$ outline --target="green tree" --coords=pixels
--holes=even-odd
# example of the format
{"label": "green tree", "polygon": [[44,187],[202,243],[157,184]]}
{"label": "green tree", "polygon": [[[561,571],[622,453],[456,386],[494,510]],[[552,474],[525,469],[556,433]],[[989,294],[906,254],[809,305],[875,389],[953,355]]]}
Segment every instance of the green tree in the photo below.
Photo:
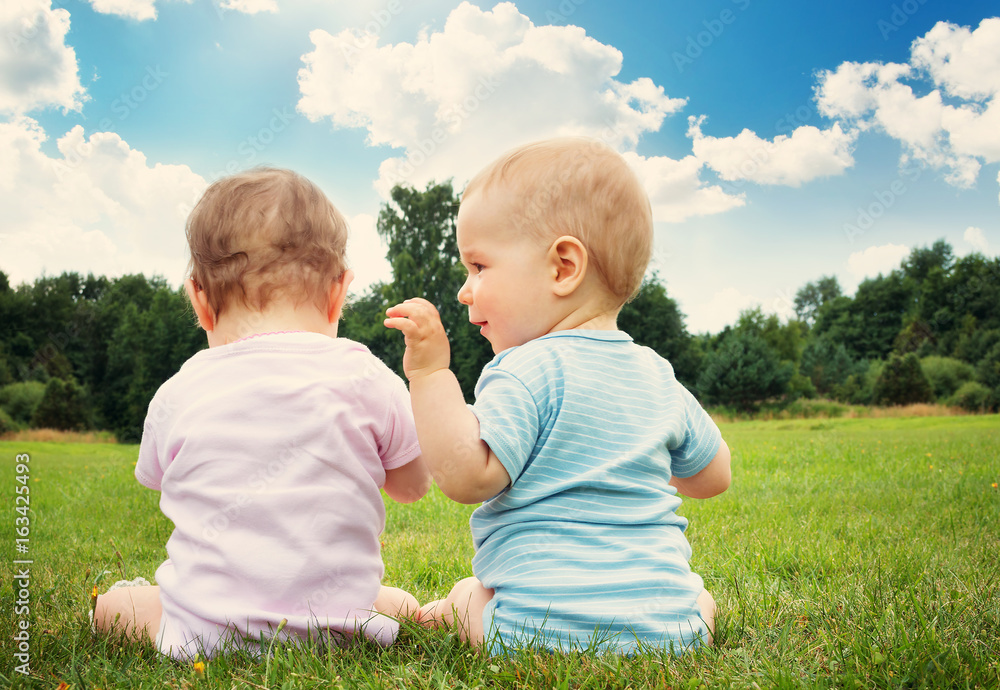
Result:
{"label": "green tree", "polygon": [[745,332],[733,332],[717,348],[706,356],[698,387],[709,404],[732,406],[751,413],[760,403],[783,395],[794,372],[791,363],[780,361],[777,355],[760,336]]}
{"label": "green tree", "polygon": [[867,358],[884,358],[891,351],[897,335],[903,326],[904,317],[912,306],[913,300],[913,289],[911,284],[903,279],[900,273],[895,271],[886,276],[882,276],[864,281],[859,286],[854,298],[852,312],[856,326],[854,345],[856,356]]}
{"label": "green tree", "polygon": [[459,381],[467,400],[473,399],[475,385],[482,368],[493,356],[489,343],[468,320],[467,308],[458,302],[457,295],[467,276],[460,262],[455,235],[455,222],[459,201],[450,182],[441,184],[429,183],[424,191],[398,185],[391,191],[391,202],[384,205],[379,214],[377,230],[388,246],[387,255],[394,277],[390,284],[376,284],[361,298],[354,300],[346,311],[341,334],[364,343],[390,367],[402,374],[402,356],[405,348],[402,336],[382,326],[385,309],[408,298],[423,297],[435,305],[439,311],[451,346],[451,367]]}
{"label": "green tree", "polygon": [[824,276],[817,281],[808,283],[797,291],[794,301],[794,310],[799,320],[811,325],[815,320],[817,311],[826,303],[841,296],[842,291],[836,276]]}
{"label": "green tree", "polygon": [[618,317],[617,324],[620,329],[631,335],[636,343],[649,347],[670,362],[679,381],[692,390],[696,387],[699,372],[700,352],[695,348],[693,339],[686,329],[683,316],[675,300],[669,297],[658,276],[655,274],[646,278],[636,296],[624,305]]}
{"label": "green tree", "polygon": [[913,249],[910,254],[901,264],[901,269],[904,275],[918,284],[923,284],[935,271],[944,274],[950,270],[954,261],[954,256],[952,248],[947,242],[942,239],[937,241],[930,247],[918,247]]}
{"label": "green tree", "polygon": [[144,411],[140,398],[140,391],[149,386],[143,344],[145,321],[137,304],[127,304],[120,320],[107,342],[107,366],[103,390],[101,411],[105,426],[111,429],[121,442],[136,442],[141,436]]}
{"label": "green tree", "polygon": [[[79,380],[91,391],[96,415],[95,423],[102,429],[116,430],[123,419],[121,412],[124,396],[129,386],[133,371],[131,367],[134,354],[128,351],[129,346],[139,353],[143,348],[140,343],[143,333],[136,334],[131,345],[119,348],[121,322],[131,307],[139,314],[148,310],[158,289],[169,289],[161,278],[150,280],[142,275],[125,275],[95,289],[97,295],[89,307],[80,314],[77,338],[90,354],[78,370]],[[117,359],[113,362],[109,361],[113,354]]]}
{"label": "green tree", "polygon": [[880,276],[862,281],[853,298],[839,297],[825,303],[817,312],[814,330],[816,337],[825,334],[833,341],[843,343],[853,359],[883,359],[892,351],[896,338],[903,326],[905,317],[914,305],[914,290],[912,282],[906,280],[901,271],[893,271],[887,276]]}
{"label": "green tree", "polygon": [[780,318],[775,314],[765,315],[759,305],[752,308],[741,311],[734,330],[737,332],[753,334],[762,338],[781,360],[797,364],[800,359],[808,327],[805,322],[793,319],[782,324]]}
{"label": "green tree", "polygon": [[1000,342],[1000,256],[988,260],[980,254],[971,254],[957,260],[928,311],[934,308],[928,319],[937,334],[937,353],[955,357],[976,365],[996,342]]}
{"label": "green tree", "polygon": [[838,386],[843,385],[852,374],[859,374],[861,368],[847,350],[843,343],[835,342],[827,334],[810,339],[802,354],[799,371],[810,379],[819,395],[828,396],[833,395]]}
{"label": "green tree", "polygon": [[7,385],[13,381],[12,371],[5,350],[5,346],[2,340],[0,342],[0,386]]}
{"label": "green tree", "polygon": [[57,378],[51,378],[46,386],[44,394],[32,417],[31,426],[38,428],[47,428],[78,431],[86,429],[90,427],[89,410],[84,389],[73,380],[64,380]]}
{"label": "green tree", "polygon": [[162,278],[136,280],[133,275],[121,286],[114,286],[106,292],[98,311],[98,320],[113,327],[105,342],[105,355],[102,362],[92,370],[101,393],[99,406],[102,427],[111,429],[121,441],[132,442],[140,438],[148,405],[159,386],[177,371],[183,363],[206,345],[205,335],[197,326],[183,290],[172,290]]}
{"label": "green tree", "polygon": [[977,381],[991,391],[987,405],[994,410],[1000,409],[1000,342],[997,342],[986,354],[977,365]]}
{"label": "green tree", "polygon": [[402,353],[402,345],[398,338],[393,338],[391,332],[382,325],[385,317],[385,310],[389,305],[385,295],[388,288],[384,283],[379,282],[371,285],[363,295],[351,294],[344,308],[341,322],[338,329],[338,335],[366,345],[372,353],[393,369],[397,369],[401,363]]}
{"label": "green tree", "polygon": [[902,356],[894,352],[886,362],[875,384],[873,402],[878,405],[902,405],[929,402],[933,401],[933,392],[930,384],[923,372],[918,357],[912,352]]}

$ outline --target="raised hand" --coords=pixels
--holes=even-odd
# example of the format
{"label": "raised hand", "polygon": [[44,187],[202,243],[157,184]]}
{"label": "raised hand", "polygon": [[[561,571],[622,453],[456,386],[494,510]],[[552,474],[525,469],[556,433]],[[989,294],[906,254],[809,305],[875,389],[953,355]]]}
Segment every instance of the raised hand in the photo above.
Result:
{"label": "raised hand", "polygon": [[387,309],[384,325],[401,331],[404,335],[406,348],[403,359],[404,372],[410,381],[443,369],[447,370],[450,363],[450,346],[437,309],[428,300],[421,298],[413,298]]}

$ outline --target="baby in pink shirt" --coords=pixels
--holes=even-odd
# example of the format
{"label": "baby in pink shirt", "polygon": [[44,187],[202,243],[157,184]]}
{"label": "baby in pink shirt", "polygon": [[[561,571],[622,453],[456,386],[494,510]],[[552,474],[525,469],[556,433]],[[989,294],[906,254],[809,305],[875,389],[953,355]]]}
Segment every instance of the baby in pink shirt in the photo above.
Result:
{"label": "baby in pink shirt", "polygon": [[252,644],[264,637],[337,641],[360,633],[386,646],[395,640],[399,618],[418,615],[416,598],[403,590],[380,585],[384,569],[378,546],[385,516],[380,487],[397,502],[415,502],[429,490],[430,475],[421,457],[405,383],[360,344],[335,336],[352,274],[344,261],[347,227],[343,217],[315,185],[290,170],[257,169],[218,181],[209,187],[187,221],[187,236],[191,252],[191,278],[184,284],[201,327],[207,332],[209,347],[188,360],[158,391],[148,410],[136,470],[140,484],[162,492],[160,507],[175,526],[166,546],[168,558],[156,571],[157,587],[120,587],[98,597],[94,619],[96,628],[148,636],[161,652],[181,659]]}

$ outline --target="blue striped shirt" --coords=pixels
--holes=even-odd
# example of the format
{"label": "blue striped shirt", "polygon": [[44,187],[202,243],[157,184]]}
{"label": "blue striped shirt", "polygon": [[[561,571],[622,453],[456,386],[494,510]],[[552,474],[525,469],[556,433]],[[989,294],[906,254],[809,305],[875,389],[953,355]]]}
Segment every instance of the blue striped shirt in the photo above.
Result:
{"label": "blue striped shirt", "polygon": [[470,522],[476,551],[472,568],[484,586],[496,591],[483,616],[493,650],[531,645],[554,649],[585,648],[631,652],[640,644],[682,651],[706,633],[696,600],[703,588],[702,578],[689,570],[690,547],[683,533],[688,521],[675,513],[681,501],[668,483],[671,476],[690,477],[705,468],[720,449],[721,432],[693,397],[676,379],[669,363],[649,348],[638,346],[622,331],[559,331],[502,352],[485,367],[477,385],[474,411],[480,421],[481,435],[511,476],[511,486],[475,510]]}

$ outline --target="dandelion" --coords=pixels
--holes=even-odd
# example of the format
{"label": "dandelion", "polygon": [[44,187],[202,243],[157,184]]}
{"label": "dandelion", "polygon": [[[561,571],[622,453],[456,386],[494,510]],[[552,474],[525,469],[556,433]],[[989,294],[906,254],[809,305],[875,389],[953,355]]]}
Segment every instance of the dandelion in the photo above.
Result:
{"label": "dandelion", "polygon": [[198,661],[193,663],[193,667],[195,674],[198,678],[204,677],[205,670],[205,666],[204,662]]}
{"label": "dandelion", "polygon": [[998,489],[998,484],[997,482],[993,482],[992,485],[991,485],[994,490]]}

